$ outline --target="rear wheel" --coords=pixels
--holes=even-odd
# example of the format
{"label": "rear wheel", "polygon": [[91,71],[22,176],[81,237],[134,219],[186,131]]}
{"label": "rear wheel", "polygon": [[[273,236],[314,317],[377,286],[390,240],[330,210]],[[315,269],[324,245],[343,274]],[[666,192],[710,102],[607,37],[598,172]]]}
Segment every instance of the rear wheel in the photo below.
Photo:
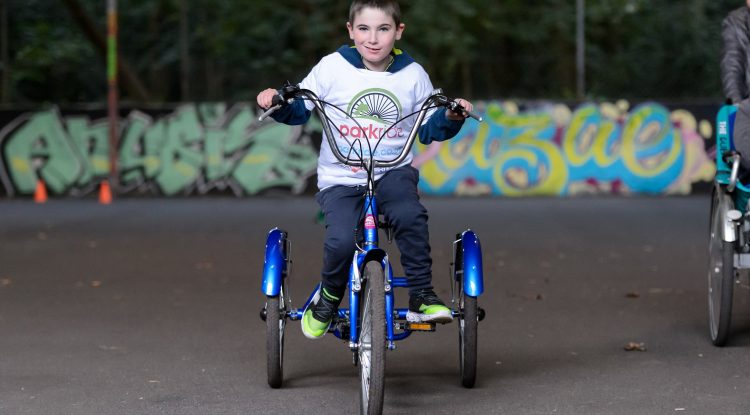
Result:
{"label": "rear wheel", "polygon": [[283,306],[283,292],[275,297],[267,297],[266,312],[266,338],[267,360],[267,380],[270,387],[275,388],[281,388],[283,377],[283,356],[284,334],[285,322]]}
{"label": "rear wheel", "polygon": [[477,347],[478,315],[477,298],[462,295],[461,306],[461,316],[459,319],[459,337],[461,382],[464,387],[471,388],[475,385],[477,362]]}
{"label": "rear wheel", "polygon": [[365,265],[362,295],[363,301],[360,311],[360,330],[358,354],[360,378],[360,414],[381,414],[383,409],[385,368],[386,335],[384,272],[381,264],[377,261],[370,261]]}
{"label": "rear wheel", "polygon": [[722,216],[722,206],[727,206],[730,210],[733,206],[731,197],[715,186],[713,193],[711,208],[708,279],[708,303],[710,334],[713,344],[717,346],[724,346],[728,339],[731,319],[734,278],[735,273],[734,266],[734,243],[723,240],[722,235],[723,221],[727,219]]}
{"label": "rear wheel", "polygon": [[456,244],[453,264],[454,276],[454,282],[456,286],[456,290],[459,294],[458,299],[459,312],[458,319],[459,343],[459,359],[461,383],[465,388],[471,388],[475,385],[477,360],[478,305],[477,307],[477,297],[471,297],[466,295],[463,289],[463,253],[461,235],[457,235],[458,242]]}

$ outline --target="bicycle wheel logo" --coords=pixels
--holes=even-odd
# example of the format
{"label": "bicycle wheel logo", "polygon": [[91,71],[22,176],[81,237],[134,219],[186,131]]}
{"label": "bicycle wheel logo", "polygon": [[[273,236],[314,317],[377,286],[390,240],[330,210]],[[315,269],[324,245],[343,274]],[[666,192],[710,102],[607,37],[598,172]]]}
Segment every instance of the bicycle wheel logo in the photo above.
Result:
{"label": "bicycle wheel logo", "polygon": [[401,106],[398,100],[393,94],[386,90],[382,89],[368,89],[358,94],[351,102],[346,112],[353,118],[372,121],[386,125],[392,125],[401,118]]}

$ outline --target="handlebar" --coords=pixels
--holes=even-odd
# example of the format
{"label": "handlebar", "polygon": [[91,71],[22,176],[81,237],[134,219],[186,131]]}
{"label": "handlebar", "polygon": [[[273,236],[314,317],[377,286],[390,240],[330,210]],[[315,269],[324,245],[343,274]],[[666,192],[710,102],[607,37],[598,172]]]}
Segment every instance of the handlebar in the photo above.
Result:
{"label": "handlebar", "polygon": [[483,118],[475,113],[466,110],[464,107],[454,100],[447,99],[449,100],[445,105],[445,107],[454,112],[459,114],[466,113],[470,117],[474,119],[479,122],[483,122]]}
{"label": "handlebar", "polygon": [[[482,123],[483,118],[477,114],[466,110],[463,106],[443,94],[441,89],[435,89],[422,105],[419,111],[402,118],[394,123],[394,125],[406,118],[413,115],[417,116],[403,148],[398,156],[391,160],[378,160],[373,157],[374,151],[370,151],[369,159],[359,155],[359,159],[353,159],[342,154],[336,143],[329,118],[325,113],[325,105],[330,105],[320,100],[314,92],[301,88],[297,85],[288,84],[280,90],[280,94],[273,97],[272,106],[259,117],[259,121],[262,121],[284,105],[290,104],[297,98],[308,100],[313,103],[322,123],[328,143],[338,161],[348,166],[369,168],[380,167],[393,167],[399,165],[409,153],[416,137],[418,129],[422,124],[428,110],[437,107],[444,107],[456,113],[465,113],[470,117]],[[378,138],[378,144],[385,134]]]}
{"label": "handlebar", "polygon": [[728,151],[722,154],[724,161],[732,165],[730,176],[729,184],[727,186],[727,191],[730,192],[734,191],[737,182],[741,156],[738,152],[734,151]]}

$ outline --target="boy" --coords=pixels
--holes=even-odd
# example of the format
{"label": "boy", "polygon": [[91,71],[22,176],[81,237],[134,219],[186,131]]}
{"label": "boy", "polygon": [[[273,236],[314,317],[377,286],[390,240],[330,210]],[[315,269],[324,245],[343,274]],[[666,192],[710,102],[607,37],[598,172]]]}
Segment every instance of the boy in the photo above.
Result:
{"label": "boy", "polygon": [[[350,141],[357,139],[376,141],[380,136],[361,137],[372,131],[384,131],[402,117],[417,111],[434,89],[424,69],[407,54],[394,48],[395,41],[400,39],[405,28],[397,0],[355,0],[351,4],[347,28],[354,47],[343,46],[320,61],[300,84],[301,88],[313,91],[319,98],[347,111],[350,117],[338,111],[328,112],[338,129],[334,134],[345,134]],[[321,287],[304,313],[301,326],[306,337],[314,339],[322,337],[328,330],[346,289],[349,267],[356,244],[354,230],[363,207],[366,172],[338,163],[324,137],[317,168],[319,191],[316,198],[325,216],[326,233]],[[412,158],[410,154],[399,166],[378,170],[375,175],[375,190],[380,211],[392,226],[409,286],[410,299],[407,320],[446,323],[452,321],[451,312],[436,295],[431,284],[431,262],[426,210],[419,201],[417,186],[419,172],[410,165]],[[420,141],[426,144],[434,140],[441,141],[456,136],[468,114],[439,110],[432,113],[419,129]],[[390,130],[378,147],[375,158],[389,160],[403,148],[416,117],[409,117]],[[271,115],[276,121],[292,125],[303,124],[309,117],[314,104],[298,100],[282,108]],[[278,91],[267,88],[257,96],[258,106],[268,108]],[[472,103],[458,98],[458,103],[468,111],[473,109]],[[343,152],[347,155],[346,139],[335,137]],[[362,128],[352,121],[351,117],[356,118]]]}

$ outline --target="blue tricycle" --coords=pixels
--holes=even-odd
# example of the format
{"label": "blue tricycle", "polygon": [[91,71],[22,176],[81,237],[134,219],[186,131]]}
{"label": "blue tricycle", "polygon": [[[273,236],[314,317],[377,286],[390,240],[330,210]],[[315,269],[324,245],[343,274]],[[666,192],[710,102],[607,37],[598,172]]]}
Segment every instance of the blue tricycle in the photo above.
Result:
{"label": "blue tricycle", "polygon": [[[363,241],[353,253],[348,286],[348,307],[341,306],[328,332],[347,342],[360,375],[360,414],[381,414],[383,405],[386,350],[395,350],[395,342],[407,338],[414,331],[428,332],[435,331],[435,323],[414,323],[406,320],[407,309],[395,308],[394,288],[408,287],[406,277],[394,277],[388,254],[378,246],[378,229],[384,229],[390,241],[391,234],[389,225],[379,217],[374,186],[374,173],[376,168],[397,166],[405,160],[414,142],[419,127],[430,109],[447,108],[457,111],[465,110],[457,103],[448,98],[438,89],[425,101],[420,110],[407,116],[416,116],[416,121],[400,154],[391,160],[379,160],[372,158],[379,141],[389,133],[385,130],[371,149],[369,140],[349,144],[349,149],[360,148],[352,154],[343,155],[336,144],[326,109],[342,110],[319,99],[313,92],[294,85],[285,85],[272,108],[261,116],[261,120],[280,107],[300,98],[312,102],[322,122],[326,138],[338,161],[344,164],[364,169],[368,174],[366,190],[363,195],[365,210],[359,229],[363,230]],[[283,376],[284,332],[287,320],[301,320],[304,312],[318,290],[317,286],[301,308],[294,308],[291,303],[287,281],[292,269],[291,244],[288,233],[275,227],[268,233],[265,251],[262,288],[267,300],[260,317],[266,322],[267,369],[268,383],[272,388],[281,388]],[[452,315],[458,321],[461,384],[470,389],[475,384],[477,365],[477,338],[478,324],[484,317],[484,312],[476,303],[484,289],[480,240],[472,230],[466,230],[456,236],[453,242],[453,259],[450,269],[452,295],[451,302]],[[480,122],[481,117],[468,113]],[[377,112],[377,106],[370,107]]]}

